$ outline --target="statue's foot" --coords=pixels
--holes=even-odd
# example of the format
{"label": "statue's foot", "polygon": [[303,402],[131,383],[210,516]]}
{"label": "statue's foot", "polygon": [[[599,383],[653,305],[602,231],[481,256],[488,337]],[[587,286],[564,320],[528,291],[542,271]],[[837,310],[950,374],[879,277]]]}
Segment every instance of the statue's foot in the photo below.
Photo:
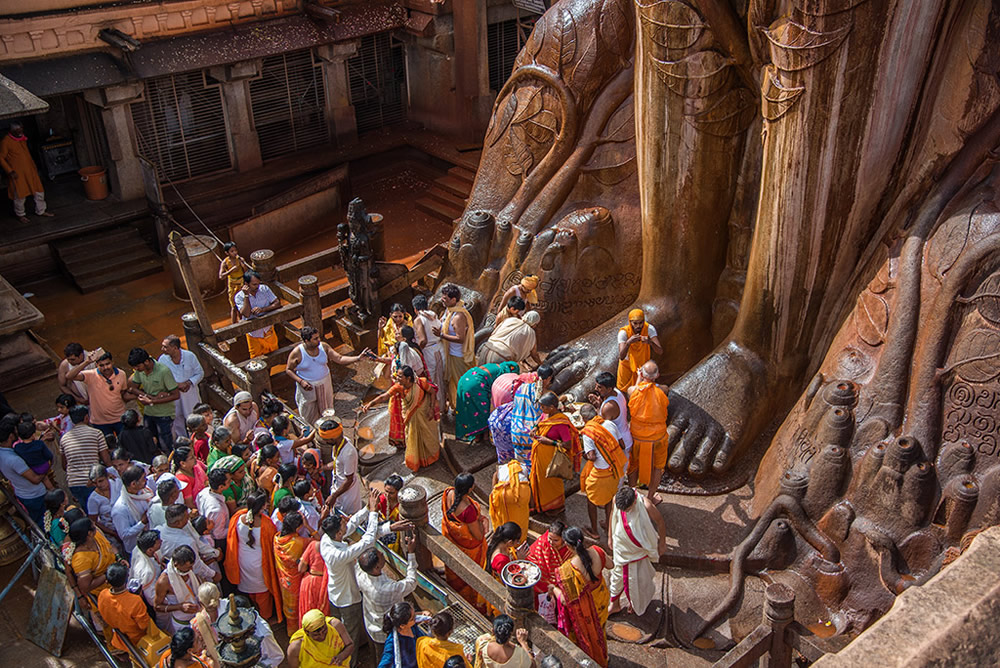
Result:
{"label": "statue's foot", "polygon": [[727,471],[742,448],[752,441],[767,423],[775,388],[770,386],[767,366],[758,355],[730,340],[725,342],[671,386],[668,431],[670,450],[667,465],[669,471],[699,477],[707,474],[720,475]]}

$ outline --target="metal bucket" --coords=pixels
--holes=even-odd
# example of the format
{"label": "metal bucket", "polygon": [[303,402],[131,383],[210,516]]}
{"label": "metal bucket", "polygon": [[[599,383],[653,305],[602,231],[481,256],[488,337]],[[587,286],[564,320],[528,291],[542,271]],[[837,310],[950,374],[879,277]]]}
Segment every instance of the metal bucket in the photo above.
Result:
{"label": "metal bucket", "polygon": [[[195,280],[200,290],[202,297],[207,299],[223,293],[226,289],[225,282],[218,279],[219,261],[216,255],[219,251],[219,244],[213,237],[206,235],[183,236],[183,242],[187,250]],[[175,297],[183,301],[190,301],[180,268],[172,244],[167,245],[168,265],[173,281]]]}

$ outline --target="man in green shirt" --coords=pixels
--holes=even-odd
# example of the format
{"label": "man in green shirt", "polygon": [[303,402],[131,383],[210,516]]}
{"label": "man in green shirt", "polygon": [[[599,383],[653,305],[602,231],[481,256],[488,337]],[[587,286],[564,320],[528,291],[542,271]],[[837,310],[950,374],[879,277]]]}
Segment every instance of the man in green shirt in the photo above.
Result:
{"label": "man in green shirt", "polygon": [[128,361],[134,372],[129,381],[129,389],[138,395],[137,400],[143,408],[145,425],[154,435],[161,450],[170,452],[173,446],[172,425],[175,414],[175,403],[180,394],[177,383],[168,367],[152,358],[145,349],[136,347],[129,352]]}

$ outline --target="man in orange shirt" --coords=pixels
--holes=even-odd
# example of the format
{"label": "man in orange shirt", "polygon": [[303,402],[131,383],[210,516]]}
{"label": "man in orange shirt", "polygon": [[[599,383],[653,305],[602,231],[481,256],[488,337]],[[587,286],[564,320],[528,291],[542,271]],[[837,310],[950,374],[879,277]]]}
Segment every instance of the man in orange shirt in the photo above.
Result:
{"label": "man in orange shirt", "polygon": [[620,329],[617,337],[619,357],[617,380],[617,389],[624,392],[627,388],[639,382],[638,369],[651,358],[653,354],[659,355],[663,352],[654,326],[645,321],[644,311],[640,309],[632,309],[628,315],[628,325]]}
{"label": "man in orange shirt", "polygon": [[22,124],[18,122],[12,122],[8,133],[0,142],[0,166],[7,175],[8,185],[8,195],[13,202],[15,215],[21,223],[28,223],[25,207],[25,201],[30,195],[34,199],[36,215],[52,218],[52,213],[47,211],[42,183],[28,147]]}
{"label": "man in orange shirt", "polygon": [[106,578],[110,588],[101,591],[98,597],[98,611],[106,624],[116,632],[112,639],[112,648],[126,653],[127,648],[119,634],[124,635],[135,645],[147,634],[149,618],[146,606],[141,597],[128,591],[126,587],[129,571],[128,566],[122,562],[116,562],[107,567]]}
{"label": "man in orange shirt", "polygon": [[630,429],[633,439],[628,475],[630,484],[635,485],[637,478],[639,483],[648,485],[648,499],[657,505],[663,499],[656,493],[667,459],[668,451],[667,422],[669,401],[666,387],[654,383],[659,375],[658,365],[652,361],[646,361],[638,370],[638,383],[627,390],[629,412],[631,416]]}

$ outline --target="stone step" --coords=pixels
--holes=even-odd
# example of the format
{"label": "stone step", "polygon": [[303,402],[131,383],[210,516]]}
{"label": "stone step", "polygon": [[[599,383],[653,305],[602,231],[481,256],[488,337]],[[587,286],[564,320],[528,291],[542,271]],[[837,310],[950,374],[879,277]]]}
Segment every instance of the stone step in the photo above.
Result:
{"label": "stone step", "polygon": [[464,211],[466,204],[465,199],[437,187],[432,187],[426,191],[425,196],[447,205],[453,208],[457,208]]}
{"label": "stone step", "polygon": [[53,247],[62,260],[78,256],[86,256],[110,248],[117,248],[122,244],[134,239],[142,240],[134,227],[120,227],[111,230],[78,236],[53,242]]}
{"label": "stone step", "polygon": [[449,224],[453,224],[455,220],[462,215],[463,209],[452,205],[441,202],[436,199],[427,197],[417,200],[415,204],[417,209],[433,217]]}
{"label": "stone step", "polygon": [[434,183],[437,187],[463,199],[467,199],[471,190],[472,182],[464,180],[455,176],[449,174],[435,180]]}
{"label": "stone step", "polygon": [[475,172],[461,165],[456,165],[448,170],[448,174],[460,180],[465,181],[470,185],[470,191],[475,179]]}
{"label": "stone step", "polygon": [[160,258],[143,242],[141,245],[137,245],[122,249],[115,248],[113,253],[94,255],[86,259],[81,258],[63,262],[65,268],[77,282],[93,278],[100,274],[133,264],[142,263],[149,260],[160,262]]}
{"label": "stone step", "polygon": [[118,267],[114,270],[84,279],[74,280],[81,292],[88,293],[108,286],[121,284],[162,271],[163,265],[161,259],[155,256],[150,259]]}

